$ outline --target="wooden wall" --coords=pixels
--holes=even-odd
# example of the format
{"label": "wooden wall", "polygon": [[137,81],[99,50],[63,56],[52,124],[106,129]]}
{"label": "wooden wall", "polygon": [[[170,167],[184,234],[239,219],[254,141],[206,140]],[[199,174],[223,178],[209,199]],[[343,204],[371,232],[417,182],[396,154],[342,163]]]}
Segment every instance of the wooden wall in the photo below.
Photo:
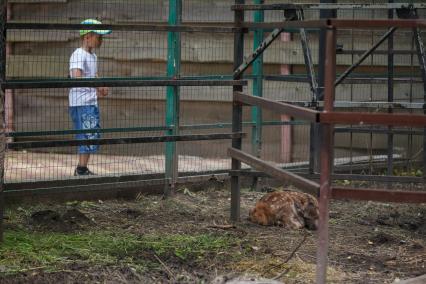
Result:
{"label": "wooden wall", "polygon": [[[11,22],[46,22],[77,23],[86,18],[99,18],[105,23],[146,23],[167,22],[168,10],[168,0],[121,1],[117,0],[9,0],[11,7]],[[67,77],[70,53],[80,45],[77,31],[25,31],[8,31],[7,38],[12,51],[7,60],[7,77],[12,78],[34,78]],[[107,77],[163,76],[166,72],[167,44],[167,34],[163,32],[115,32],[104,38],[103,46],[97,52],[99,59],[99,75]],[[164,124],[164,88],[113,88],[109,97],[101,102],[104,127],[159,126]],[[19,131],[67,129],[71,127],[67,112],[67,89],[33,91],[25,90],[15,92],[15,129]],[[232,73],[233,46],[233,34],[182,33],[182,75],[228,75]],[[182,108],[181,115],[183,124],[230,122],[231,88],[192,87],[182,89]],[[188,22],[207,22],[219,24],[232,21],[234,16],[229,6],[234,2],[227,0],[183,0],[183,21]],[[298,34],[294,34],[291,42],[276,42],[264,53],[265,74],[279,74],[282,64],[288,64],[295,73],[304,72],[304,62]],[[264,97],[283,100],[309,100],[311,96],[308,85],[301,83],[281,82],[265,82]],[[338,100],[387,100],[387,84],[373,85],[345,85],[338,86],[337,95]],[[367,50],[385,31],[339,31],[338,41],[345,50]],[[421,84],[395,84],[396,99],[420,101],[424,98]],[[271,157],[277,156],[281,139],[279,129],[268,127],[265,131],[265,153]],[[367,73],[386,73],[387,55],[376,55],[363,62],[360,71]],[[395,59],[396,73],[418,73],[417,58],[409,55],[396,55]],[[293,154],[300,159],[307,158],[307,127],[294,127],[294,147],[301,152]],[[338,16],[342,18],[383,18],[388,15],[383,11],[339,11]],[[409,50],[413,48],[410,34],[403,31],[395,33],[395,50]],[[309,37],[314,62],[318,62],[318,35],[310,32]],[[337,62],[342,70],[360,56],[338,55]],[[376,150],[383,151],[387,146],[386,137],[382,135],[376,137],[371,145]],[[353,148],[365,148],[368,138],[359,134],[359,139],[355,139]],[[187,150],[190,155],[208,155],[211,145],[205,144],[197,153]],[[278,12],[266,12],[266,20],[282,20],[282,14]],[[336,143],[340,147],[348,147],[348,137],[340,134]],[[246,36],[246,55],[252,50],[253,34]],[[307,18],[318,18],[318,12],[307,12]],[[214,146],[225,149],[229,142],[219,142]],[[266,113],[265,119],[280,119],[277,115]],[[145,155],[149,146],[136,152]],[[403,136],[397,144],[407,145]],[[269,3],[281,3],[285,1],[265,1]],[[378,49],[387,50],[386,43]],[[319,2],[305,0],[296,2]]]}

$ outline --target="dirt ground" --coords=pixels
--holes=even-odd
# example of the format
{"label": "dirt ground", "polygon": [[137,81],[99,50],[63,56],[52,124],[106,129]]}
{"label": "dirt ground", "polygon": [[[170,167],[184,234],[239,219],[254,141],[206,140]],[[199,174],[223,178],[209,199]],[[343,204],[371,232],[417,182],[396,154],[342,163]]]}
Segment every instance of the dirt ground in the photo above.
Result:
{"label": "dirt ground", "polygon": [[[247,219],[248,211],[265,192],[242,191],[242,221],[234,226],[229,224],[230,194],[228,187],[219,181],[211,181],[200,185],[203,191],[194,191],[181,187],[175,197],[167,199],[157,196],[140,195],[134,200],[120,200],[89,202],[69,202],[62,204],[17,205],[8,209],[6,218],[5,245],[0,252],[0,283],[209,283],[218,277],[229,278],[243,275],[270,279],[280,275],[279,280],[285,283],[313,283],[315,275],[316,237],[315,232],[303,230],[290,231],[279,227],[266,227],[250,223]],[[332,201],[330,216],[330,256],[328,276],[328,283],[391,283],[397,279],[403,279],[426,274],[426,205],[413,205],[360,202]],[[41,261],[42,250],[49,251],[49,255]],[[82,241],[82,248],[78,250],[77,238]],[[410,188],[424,190],[424,185]],[[30,242],[31,238],[37,238],[38,244]],[[105,243],[96,243],[101,236]],[[47,257],[52,254],[59,255],[53,259]],[[43,247],[35,249],[43,241]],[[59,244],[55,245],[55,241],[60,239]]]}

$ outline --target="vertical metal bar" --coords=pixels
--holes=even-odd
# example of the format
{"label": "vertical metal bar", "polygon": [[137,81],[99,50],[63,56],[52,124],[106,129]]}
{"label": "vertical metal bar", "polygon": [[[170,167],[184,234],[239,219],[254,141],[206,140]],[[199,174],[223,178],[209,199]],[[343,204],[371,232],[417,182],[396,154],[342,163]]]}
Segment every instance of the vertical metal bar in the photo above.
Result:
{"label": "vertical metal bar", "polygon": [[[240,176],[231,176],[231,221],[240,221]],[[240,31],[234,34],[234,71],[243,63],[244,57],[244,33]],[[233,103],[232,124],[232,132],[242,132],[242,106],[234,101]],[[236,26],[237,26],[244,21],[244,11],[235,11],[234,21]],[[232,141],[232,147],[236,149],[242,149],[242,138],[234,138]],[[241,163],[239,160],[232,158],[232,170],[241,170]],[[234,73],[234,79],[241,79],[242,75],[242,72]],[[243,86],[234,86],[232,91],[243,91]],[[235,0],[235,4],[244,4],[246,0]]]}
{"label": "vertical metal bar", "polygon": [[[180,90],[178,86],[167,86],[166,103],[166,125],[172,129],[167,131],[167,135],[178,135],[179,133]],[[165,146],[165,175],[169,182],[166,184],[164,193],[166,196],[173,194],[178,174],[178,161],[177,142],[168,142]],[[167,76],[170,78],[178,78],[180,75],[181,47],[180,32],[168,32],[168,48],[167,71]],[[175,26],[180,25],[182,21],[182,0],[169,0],[169,17],[168,24]]]}
{"label": "vertical metal bar", "polygon": [[4,191],[5,155],[6,147],[5,124],[5,93],[3,88],[3,84],[6,78],[6,30],[5,25],[7,21],[7,0],[0,0],[0,88],[0,107],[1,121],[0,144],[0,243],[3,242],[3,235],[4,231],[3,224],[5,204],[4,200],[4,196],[3,189]]}
{"label": "vertical metal bar", "polygon": [[[309,172],[312,173],[319,172],[320,165],[319,164],[319,149],[321,140],[320,138],[321,126],[318,124],[311,124],[310,133],[310,149],[309,168]],[[326,30],[321,28],[319,36],[319,46],[318,73],[318,100],[323,100],[324,93],[323,95],[325,73],[324,75],[325,55],[326,39]],[[320,12],[320,19],[331,18],[336,18],[336,10],[326,10],[322,9]],[[336,0],[320,0],[320,3],[336,3]]]}
{"label": "vertical metal bar", "polygon": [[[9,90],[5,90],[5,130],[6,134],[12,132],[13,132],[14,118],[14,90],[8,89]],[[8,2],[7,5],[7,21],[10,21],[12,16],[12,3]],[[12,54],[12,47],[14,45],[10,42],[6,42],[6,57]],[[7,137],[7,142],[11,141],[12,139],[11,137]]]}
{"label": "vertical metal bar", "polygon": [[[394,57],[393,50],[394,40],[394,36],[395,35],[391,34],[388,39],[388,97],[388,102],[393,102],[394,98]],[[388,135],[388,144],[387,175],[392,177],[393,173],[393,156],[394,136],[391,132]],[[394,11],[391,9],[389,9],[388,14],[388,18],[392,20]],[[391,113],[393,112],[391,108],[389,108],[388,112]],[[392,183],[388,183],[388,187],[392,187]],[[389,0],[388,3],[393,3],[393,0]],[[390,131],[392,127],[389,127]]]}
{"label": "vertical metal bar", "polygon": [[[261,153],[262,139],[262,109],[256,106],[251,108],[251,115],[253,124],[252,129],[251,146],[252,144],[252,154],[257,157],[260,157]],[[263,95],[263,53],[253,63],[253,96],[262,97]],[[254,37],[253,52],[257,49],[262,42],[264,37],[264,33],[263,29],[258,29],[254,31]],[[264,11],[259,10],[254,12],[254,22],[259,23],[264,21]],[[252,188],[253,190],[257,188],[258,181],[258,177],[253,177],[252,184]],[[254,4],[264,4],[264,0],[253,0]]]}
{"label": "vertical metal bar", "polygon": [[[322,141],[320,151],[320,161],[321,165],[320,178],[320,185],[319,208],[320,213],[319,220],[317,259],[317,268],[316,281],[318,284],[322,284],[326,283],[326,273],[327,269],[329,233],[328,229],[329,213],[329,199],[331,195],[331,174],[333,158],[333,131],[334,125],[328,124],[322,124]],[[326,32],[326,49],[325,64],[326,68],[324,72],[324,111],[328,112],[333,111],[333,106],[335,94],[335,89],[334,82],[336,75],[336,30],[331,27]]]}
{"label": "vertical metal bar", "polygon": [[[424,101],[426,104],[426,56],[424,44],[421,37],[420,30],[416,27],[413,31],[414,39],[416,46],[418,59],[423,80]],[[423,176],[426,180],[426,128],[424,128],[423,147]],[[426,108],[424,108],[424,112],[426,115]],[[417,12],[416,15],[417,17]]]}
{"label": "vertical metal bar", "polygon": [[[418,59],[423,80],[424,102],[426,105],[426,56],[424,44],[421,37],[420,31],[417,27],[416,29],[413,29],[417,51]],[[426,180],[426,128],[424,128],[423,149],[423,176]],[[426,114],[426,108],[424,108],[424,114]]]}

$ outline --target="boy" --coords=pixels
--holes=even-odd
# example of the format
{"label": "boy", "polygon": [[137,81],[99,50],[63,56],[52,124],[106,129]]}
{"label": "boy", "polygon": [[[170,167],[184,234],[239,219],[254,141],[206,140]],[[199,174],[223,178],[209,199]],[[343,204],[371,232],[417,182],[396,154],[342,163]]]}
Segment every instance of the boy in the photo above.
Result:
{"label": "boy", "polygon": [[[90,129],[100,129],[100,119],[97,98],[107,96],[109,89],[106,87],[93,88],[85,87],[83,88],[79,87],[70,89],[69,98],[69,107],[70,113],[75,129],[79,130]],[[100,47],[102,43],[102,36],[112,32],[109,30],[80,30],[80,35],[82,44],[80,48],[76,49],[71,56],[69,69],[71,78],[93,78],[97,77],[97,57],[93,50]],[[82,145],[78,147],[79,161],[74,173],[75,176],[94,175],[87,167],[89,160],[90,154],[98,152],[99,145]],[[76,135],[76,139],[80,139],[84,140],[101,138],[99,132],[93,133],[82,133]],[[80,24],[101,24],[101,22],[93,19],[87,19]]]}

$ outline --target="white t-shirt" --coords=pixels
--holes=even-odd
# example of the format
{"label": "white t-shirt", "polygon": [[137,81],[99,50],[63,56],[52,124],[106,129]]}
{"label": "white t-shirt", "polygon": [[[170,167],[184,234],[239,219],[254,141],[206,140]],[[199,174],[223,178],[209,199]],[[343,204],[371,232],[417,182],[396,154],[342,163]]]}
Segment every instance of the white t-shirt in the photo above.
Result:
{"label": "white t-shirt", "polygon": [[[87,52],[82,48],[78,48],[72,53],[70,60],[70,76],[72,76],[71,71],[73,69],[82,69],[82,78],[95,78],[97,74],[97,58],[96,54]],[[82,87],[77,88],[71,88],[69,95],[69,105],[72,106],[97,105],[97,101],[96,88]]]}

